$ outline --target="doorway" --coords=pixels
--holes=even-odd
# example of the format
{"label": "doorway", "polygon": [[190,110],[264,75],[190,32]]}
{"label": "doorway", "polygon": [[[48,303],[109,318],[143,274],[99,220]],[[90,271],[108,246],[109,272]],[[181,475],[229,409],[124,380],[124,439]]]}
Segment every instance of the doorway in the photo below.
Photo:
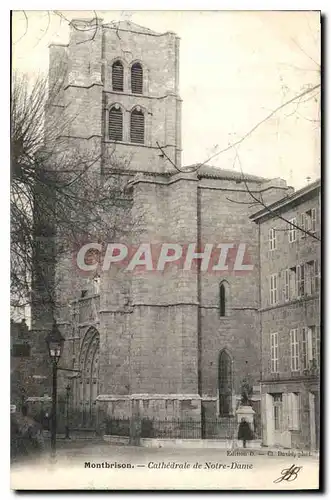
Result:
{"label": "doorway", "polygon": [[84,428],[95,428],[97,422],[96,401],[99,390],[99,332],[94,328],[89,329],[84,338],[81,349],[80,358],[80,365],[81,375],[79,383],[78,396],[78,408],[80,416],[80,426]]}
{"label": "doorway", "polygon": [[281,393],[272,394],[273,400],[273,416],[274,438],[274,446],[281,446],[282,444],[283,417],[283,399]]}

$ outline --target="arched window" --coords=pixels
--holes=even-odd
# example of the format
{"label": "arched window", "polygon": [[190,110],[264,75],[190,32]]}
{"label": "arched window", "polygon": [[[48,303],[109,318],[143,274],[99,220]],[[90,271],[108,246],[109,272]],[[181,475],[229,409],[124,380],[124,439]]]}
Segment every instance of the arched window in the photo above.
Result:
{"label": "arched window", "polygon": [[220,353],[219,358],[218,374],[219,386],[219,410],[220,416],[228,416],[232,414],[232,361],[230,356],[227,351],[223,349]]}
{"label": "arched window", "polygon": [[222,281],[219,288],[219,311],[220,317],[223,317],[228,315],[229,297],[229,286],[227,282],[226,281]]}
{"label": "arched window", "polygon": [[226,315],[226,293],[224,284],[222,283],[220,286],[220,316],[222,317]]}
{"label": "arched window", "polygon": [[139,143],[143,144],[144,142],[145,129],[144,118],[144,114],[140,108],[141,107],[137,107],[131,112],[130,129],[130,141],[133,143]]}
{"label": "arched window", "polygon": [[131,89],[132,93],[138,94],[142,94],[143,92],[143,71],[142,67],[140,63],[136,63],[132,65],[131,70]]}
{"label": "arched window", "polygon": [[112,87],[113,91],[123,91],[123,66],[121,62],[119,61],[115,61],[112,66]]}
{"label": "arched window", "polygon": [[110,109],[109,114],[109,139],[115,141],[122,141],[123,139],[123,114],[121,109],[119,105],[115,105]]}

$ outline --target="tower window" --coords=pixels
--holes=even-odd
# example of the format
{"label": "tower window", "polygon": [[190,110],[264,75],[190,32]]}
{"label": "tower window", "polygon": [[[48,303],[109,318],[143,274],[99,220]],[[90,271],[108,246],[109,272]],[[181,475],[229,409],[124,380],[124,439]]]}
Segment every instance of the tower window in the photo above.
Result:
{"label": "tower window", "polygon": [[123,91],[123,66],[121,62],[119,61],[115,61],[112,66],[112,87],[113,91]]}
{"label": "tower window", "polygon": [[122,141],[123,139],[123,114],[121,109],[118,105],[112,107],[109,112],[109,139],[115,141]]}
{"label": "tower window", "polygon": [[131,70],[131,89],[132,93],[138,94],[142,94],[143,92],[143,71],[142,67],[140,63],[136,63],[132,65]]}
{"label": "tower window", "polygon": [[229,283],[225,280],[220,283],[219,290],[219,313],[220,317],[224,317],[229,315],[229,298],[230,296]]}
{"label": "tower window", "polygon": [[144,115],[140,108],[138,107],[132,111],[131,115],[130,126],[131,124],[130,131],[130,138],[131,142],[135,143],[139,143],[143,144],[144,142],[144,137],[145,129],[144,131],[145,126],[144,121]]}

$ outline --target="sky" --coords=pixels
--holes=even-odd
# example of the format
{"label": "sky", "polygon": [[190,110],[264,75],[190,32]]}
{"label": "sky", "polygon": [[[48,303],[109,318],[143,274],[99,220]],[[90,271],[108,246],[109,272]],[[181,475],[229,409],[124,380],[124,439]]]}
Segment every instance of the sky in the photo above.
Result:
{"label": "sky", "polygon": [[[287,106],[267,120],[242,142],[238,148],[232,148],[226,153],[217,153],[247,134],[253,127],[279,106],[302,92],[308,87],[319,83],[320,43],[320,21],[318,12],[287,11],[95,11],[105,21],[129,20],[158,32],[175,31],[180,38],[180,95],[183,100],[182,115],[182,165],[206,161],[212,154],[216,155],[209,164],[224,168],[272,178],[281,177],[297,190],[320,176],[320,152],[319,91],[311,94],[309,100]],[[40,73],[47,73],[48,61],[48,46],[51,42],[68,43],[69,26],[63,18],[94,17],[94,11],[60,11],[61,15],[48,11],[26,11],[13,14],[12,62],[14,71],[27,73],[32,80]]]}

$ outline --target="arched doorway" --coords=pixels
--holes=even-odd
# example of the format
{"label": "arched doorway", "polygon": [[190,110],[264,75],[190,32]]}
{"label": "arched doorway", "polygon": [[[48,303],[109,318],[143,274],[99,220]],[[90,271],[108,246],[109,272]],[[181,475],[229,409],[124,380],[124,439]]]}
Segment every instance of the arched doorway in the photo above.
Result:
{"label": "arched doorway", "polygon": [[99,382],[99,342],[100,340],[98,331],[93,326],[86,333],[82,343],[79,362],[80,375],[79,394],[79,408],[81,416],[81,425],[84,427],[95,427],[96,423],[96,397],[98,396]]}
{"label": "arched doorway", "polygon": [[219,393],[219,412],[220,416],[230,416],[232,413],[232,397],[233,387],[232,360],[230,355],[224,348],[219,355],[218,377]]}

